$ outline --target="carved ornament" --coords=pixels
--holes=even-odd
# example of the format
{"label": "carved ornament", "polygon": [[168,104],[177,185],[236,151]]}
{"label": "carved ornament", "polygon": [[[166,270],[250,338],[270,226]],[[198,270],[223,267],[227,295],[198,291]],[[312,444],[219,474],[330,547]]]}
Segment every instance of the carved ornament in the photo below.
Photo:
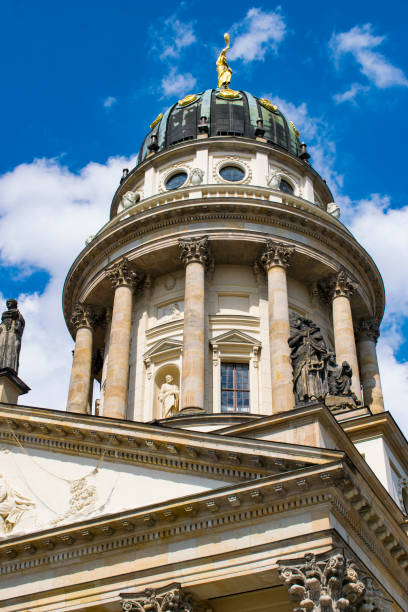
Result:
{"label": "carved ornament", "polygon": [[261,265],[267,270],[274,266],[280,266],[286,268],[288,267],[291,259],[295,251],[294,247],[289,247],[282,243],[277,243],[272,240],[268,240],[267,242],[265,251],[260,260]]}
{"label": "carved ornament", "polygon": [[359,321],[356,327],[356,333],[357,339],[368,339],[372,340],[376,342],[379,336],[379,323],[378,319],[374,318],[368,319],[363,319]]}
{"label": "carved ornament", "polygon": [[170,612],[170,610],[174,612],[211,612],[211,608],[207,605],[196,601],[191,594],[185,592],[178,583],[173,583],[158,589],[147,588],[143,592],[129,593],[121,593],[120,596],[122,600],[121,604],[123,611],[128,612],[138,611],[139,612]]}
{"label": "carved ornament", "polygon": [[345,270],[340,270],[336,276],[330,279],[329,286],[329,290],[331,299],[338,297],[345,297],[350,298],[354,293],[357,287],[357,282],[350,277]]}
{"label": "carved ornament", "polygon": [[208,243],[208,236],[203,236],[205,237],[180,239],[179,242],[179,256],[182,262],[186,265],[192,262],[196,262],[201,263],[207,267],[210,265],[210,251]]}
{"label": "carved ornament", "polygon": [[122,259],[106,270],[107,275],[111,281],[113,288],[115,289],[120,286],[125,286],[136,287],[140,281],[142,277],[140,273],[136,271],[133,265],[129,262],[127,258],[123,257]]}
{"label": "carved ornament", "polygon": [[98,316],[96,311],[94,307],[78,302],[75,307],[72,313],[71,319],[71,323],[76,332],[80,327],[86,327],[94,330],[97,324],[98,320]]}
{"label": "carved ornament", "polygon": [[318,557],[311,553],[306,554],[303,559],[287,562],[279,561],[279,574],[288,591],[292,603],[297,604],[294,608],[294,612],[364,612],[368,610],[375,612],[385,612],[388,608],[380,590],[376,588],[371,578],[364,575],[354,562],[345,557],[344,553],[332,551]]}

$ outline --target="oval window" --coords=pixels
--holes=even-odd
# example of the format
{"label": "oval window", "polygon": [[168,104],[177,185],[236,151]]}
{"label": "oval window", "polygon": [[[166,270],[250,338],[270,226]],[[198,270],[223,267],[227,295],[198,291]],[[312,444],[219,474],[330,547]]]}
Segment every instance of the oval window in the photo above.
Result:
{"label": "oval window", "polygon": [[290,184],[290,183],[283,179],[281,179],[280,185],[279,190],[280,188],[280,191],[290,194],[293,194],[294,192],[293,188]]}
{"label": "oval window", "polygon": [[187,173],[184,171],[180,172],[178,172],[170,176],[166,181],[165,185],[167,190],[172,190],[176,189],[180,187],[186,182],[187,178]]}
{"label": "oval window", "polygon": [[229,165],[227,166],[223,166],[219,171],[220,176],[227,181],[233,182],[237,182],[243,180],[245,176],[244,170],[238,166],[233,166]]}

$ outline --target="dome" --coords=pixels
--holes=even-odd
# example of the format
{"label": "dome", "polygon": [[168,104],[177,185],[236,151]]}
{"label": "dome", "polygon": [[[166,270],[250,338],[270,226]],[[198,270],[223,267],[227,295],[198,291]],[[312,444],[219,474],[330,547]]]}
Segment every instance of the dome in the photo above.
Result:
{"label": "dome", "polygon": [[184,141],[196,139],[202,134],[206,134],[210,137],[225,136],[252,138],[261,137],[274,146],[278,146],[296,156],[307,160],[309,156],[301,146],[299,139],[299,134],[295,127],[280,111],[272,102],[264,98],[257,98],[248,92],[240,91],[213,89],[208,89],[201,93],[188,95],[169,108],[157,117],[150,126],[150,131],[145,138],[139,152],[137,163],[141,163],[151,151],[161,151],[171,146]]}

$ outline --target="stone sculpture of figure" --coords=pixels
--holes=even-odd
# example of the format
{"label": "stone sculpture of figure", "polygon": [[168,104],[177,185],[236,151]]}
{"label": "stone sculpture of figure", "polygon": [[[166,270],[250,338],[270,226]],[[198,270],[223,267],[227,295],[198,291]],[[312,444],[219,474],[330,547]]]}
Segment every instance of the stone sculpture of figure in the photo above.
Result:
{"label": "stone sculpture of figure", "polygon": [[204,175],[204,171],[202,169],[198,168],[193,168],[191,172],[190,179],[190,184],[193,185],[199,185],[202,183]]}
{"label": "stone sculpture of figure", "polygon": [[218,75],[218,89],[229,89],[229,85],[231,80],[232,72],[231,68],[228,64],[226,56],[227,52],[230,48],[230,38],[228,33],[224,34],[224,38],[226,45],[222,51],[221,51],[216,63],[216,67]]}
{"label": "stone sculpture of figure", "polygon": [[0,474],[0,536],[5,536],[9,534],[20,521],[26,512],[34,510],[35,503],[27,498],[16,492],[7,482],[2,474]]}
{"label": "stone sculpture of figure", "polygon": [[14,298],[6,301],[7,309],[2,315],[0,326],[0,368],[11,368],[17,375],[19,366],[19,358],[21,346],[21,340],[24,329],[25,323],[24,319],[17,307],[17,302]]}
{"label": "stone sculpture of figure", "polygon": [[325,342],[318,326],[308,319],[298,317],[292,324],[293,332],[289,339],[289,345],[291,349],[291,356],[293,368],[293,376],[295,397],[297,402],[302,402],[314,399],[323,399],[327,393],[326,364],[328,356],[328,351]]}
{"label": "stone sculpture of figure", "polygon": [[123,195],[123,196],[119,204],[118,209],[118,213],[131,206],[135,204],[138,200],[140,196],[137,192],[129,191]]}
{"label": "stone sculpture of figure", "polygon": [[165,382],[161,386],[158,396],[162,410],[165,418],[170,417],[177,413],[178,409],[179,390],[178,385],[172,384],[174,379],[169,373],[165,377]]}
{"label": "stone sculpture of figure", "polygon": [[328,394],[335,396],[345,396],[352,397],[357,403],[357,396],[351,391],[352,369],[348,362],[344,361],[341,366],[337,365],[335,360],[334,353],[329,353],[328,370]]}
{"label": "stone sculpture of figure", "polygon": [[279,190],[281,181],[281,176],[279,172],[277,170],[273,170],[269,175],[267,178],[267,184],[270,188],[275,190]]}

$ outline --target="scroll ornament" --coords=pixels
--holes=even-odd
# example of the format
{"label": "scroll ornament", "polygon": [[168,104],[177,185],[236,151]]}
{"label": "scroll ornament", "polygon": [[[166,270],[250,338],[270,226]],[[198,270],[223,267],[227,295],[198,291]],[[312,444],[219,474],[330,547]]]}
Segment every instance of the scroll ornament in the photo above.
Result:
{"label": "scroll ornament", "polygon": [[209,606],[196,601],[192,595],[184,591],[178,583],[173,583],[159,589],[146,588],[143,592],[133,593],[121,593],[122,603],[122,611],[127,612],[212,612]]}
{"label": "scroll ornament", "polygon": [[328,559],[317,560],[314,554],[309,553],[298,563],[292,562],[289,566],[280,561],[279,575],[288,589],[291,602],[295,604],[294,612],[388,612],[388,602],[384,599],[380,590],[375,587],[371,578],[363,577],[355,564],[342,553],[332,553]]}

